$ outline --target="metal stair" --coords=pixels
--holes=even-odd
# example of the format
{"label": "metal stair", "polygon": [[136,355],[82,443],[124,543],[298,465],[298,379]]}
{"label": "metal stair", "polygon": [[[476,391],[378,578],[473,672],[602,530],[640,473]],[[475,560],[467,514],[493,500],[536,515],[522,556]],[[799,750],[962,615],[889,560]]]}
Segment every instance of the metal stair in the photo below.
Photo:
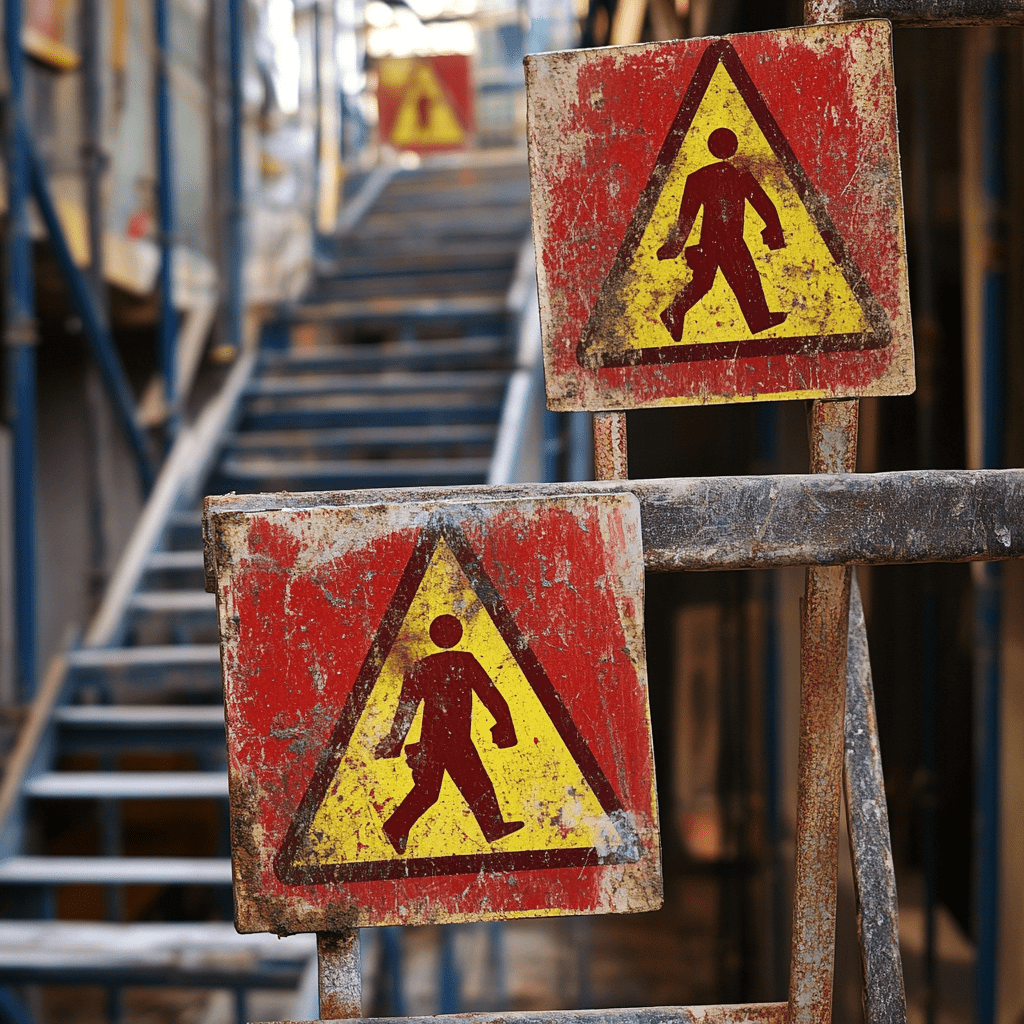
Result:
{"label": "metal stair", "polygon": [[[242,354],[217,397],[179,436],[84,642],[54,659],[11,761],[0,800],[0,987],[42,983],[98,984],[110,988],[112,1017],[119,1016],[121,987],[160,984],[234,989],[241,1021],[248,989],[295,988],[295,1017],[317,1017],[313,937],[237,936],[231,927],[223,717],[214,599],[204,591],[199,506],[202,494],[236,490],[334,490],[365,487],[488,482],[506,477],[523,428],[524,391],[540,370],[523,364],[537,320],[527,248],[528,192],[525,163],[517,159],[373,173],[352,203],[364,213],[321,247],[321,275],[304,297],[265,326],[258,351]],[[60,921],[70,893],[97,893],[108,921]],[[88,849],[56,850],[44,837],[60,833],[63,818],[90,839]],[[22,989],[0,990],[0,1018],[30,1019]],[[184,851],[195,815],[213,823],[204,849]],[[185,916],[198,905],[202,920],[162,922],[166,908]],[[128,825],[140,808],[147,817],[143,839]],[[313,329],[317,345],[299,346]],[[190,900],[172,893],[206,893]]]}

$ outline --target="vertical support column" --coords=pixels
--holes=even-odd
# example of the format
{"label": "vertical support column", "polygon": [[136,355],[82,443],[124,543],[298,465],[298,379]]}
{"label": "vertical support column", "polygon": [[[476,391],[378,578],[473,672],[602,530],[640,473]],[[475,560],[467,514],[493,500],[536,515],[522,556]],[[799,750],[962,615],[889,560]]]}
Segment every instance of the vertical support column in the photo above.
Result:
{"label": "vertical support column", "polygon": [[317,932],[320,1018],[326,1020],[358,1018],[362,1016],[361,1001],[360,946],[358,929],[348,929],[337,932]]}
{"label": "vertical support column", "polygon": [[228,247],[229,251],[227,291],[227,342],[237,353],[241,352],[244,341],[244,268],[245,263],[242,142],[243,138],[243,104],[242,91],[243,69],[244,15],[243,0],[228,0],[230,97],[229,110],[229,162],[230,172],[228,226]]}
{"label": "vertical support column", "polygon": [[37,680],[36,503],[36,365],[32,251],[28,220],[29,164],[22,124],[24,113],[24,59],[21,42],[22,6],[20,0],[4,0],[5,47],[9,83],[5,127],[8,204],[5,250],[4,358],[6,387],[5,416],[12,428],[12,465],[17,695],[26,702],[34,695]]}
{"label": "vertical support column", "polygon": [[[965,346],[965,403],[969,468],[1001,468],[1003,460],[1004,390],[1007,296],[1007,204],[1005,92],[1006,60],[996,28],[970,29],[965,35],[962,130]],[[975,826],[974,928],[976,941],[975,1012],[976,1024],[990,1024],[996,1020],[1001,856],[1000,787],[1001,757],[1000,712],[1001,702],[1002,574],[999,562],[971,564],[974,592],[974,642]]]}
{"label": "vertical support column", "polygon": [[[851,571],[850,566],[809,568],[801,620],[801,702],[798,763],[798,799],[792,953],[789,996],[791,1024],[827,1024],[831,1019],[835,943],[837,864],[843,766],[847,645]],[[857,401],[814,402],[811,411],[811,472],[851,473],[856,467],[858,408]]]}
{"label": "vertical support column", "polygon": [[169,434],[172,438],[177,432],[179,414],[176,373],[176,348],[177,324],[174,303],[174,274],[173,257],[176,227],[173,188],[173,127],[170,92],[169,66],[171,55],[171,13],[169,0],[154,0],[154,23],[156,52],[155,95],[155,131],[157,139],[158,191],[158,208],[160,227],[160,286],[159,351]]}

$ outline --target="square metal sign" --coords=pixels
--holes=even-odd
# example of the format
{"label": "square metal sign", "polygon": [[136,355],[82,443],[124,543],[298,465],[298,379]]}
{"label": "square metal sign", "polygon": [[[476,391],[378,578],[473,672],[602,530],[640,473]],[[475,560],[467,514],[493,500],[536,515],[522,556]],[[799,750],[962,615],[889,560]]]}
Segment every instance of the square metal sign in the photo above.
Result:
{"label": "square metal sign", "polygon": [[242,932],[328,931],[356,926],[433,923],[656,909],[661,903],[660,853],[642,625],[643,562],[638,501],[631,494],[452,503],[427,503],[210,513],[207,528],[215,565],[226,708],[236,924]]}
{"label": "square metal sign", "polygon": [[548,404],[552,410],[607,410],[673,405],[908,394],[915,387],[889,22],[867,21],[732,36],[533,55],[526,59],[531,186]]}

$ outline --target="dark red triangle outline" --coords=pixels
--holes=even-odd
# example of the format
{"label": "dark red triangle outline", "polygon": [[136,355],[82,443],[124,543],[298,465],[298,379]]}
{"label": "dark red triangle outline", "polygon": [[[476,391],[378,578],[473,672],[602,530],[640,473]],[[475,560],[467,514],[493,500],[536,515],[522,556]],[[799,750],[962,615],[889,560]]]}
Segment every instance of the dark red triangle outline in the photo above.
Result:
{"label": "dark red triangle outline", "polygon": [[[585,368],[655,365],[703,360],[780,355],[813,355],[829,352],[884,348],[891,342],[891,327],[887,316],[850,256],[823,203],[733,46],[726,38],[712,42],[704,52],[664,142],[611,269],[604,282],[577,349],[577,361]],[[741,340],[735,342],[669,345],[637,349],[627,347],[611,352],[599,351],[596,318],[604,306],[618,304],[613,291],[629,266],[658,201],[674,161],[719,63],[723,64],[755,120],[790,179],[827,248],[849,284],[871,327],[871,331],[842,334]]]}
{"label": "dark red triangle outline", "polygon": [[318,757],[312,777],[273,864],[278,880],[289,885],[322,884],[332,882],[365,882],[399,878],[589,866],[638,860],[639,850],[628,856],[618,853],[602,858],[594,847],[417,858],[300,867],[294,864],[295,855],[326,795],[355,728],[399,632],[434,551],[442,538],[446,540],[473,588],[605,812],[610,815],[623,809],[620,801],[541,664],[518,627],[456,522],[443,515],[435,515],[423,529],[371,645],[330,739]]}

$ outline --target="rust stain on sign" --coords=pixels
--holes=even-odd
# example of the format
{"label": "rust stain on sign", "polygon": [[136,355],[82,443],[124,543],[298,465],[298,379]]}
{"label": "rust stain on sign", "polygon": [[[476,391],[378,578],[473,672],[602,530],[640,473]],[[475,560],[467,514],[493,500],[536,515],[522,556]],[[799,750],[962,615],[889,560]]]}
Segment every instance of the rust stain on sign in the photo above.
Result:
{"label": "rust stain on sign", "polygon": [[881,21],[527,57],[529,144],[549,408],[602,410],[664,405],[910,393],[914,381],[889,25]]}
{"label": "rust stain on sign", "polygon": [[661,902],[660,866],[641,621],[643,570],[638,501],[630,494],[446,505],[435,503],[214,514],[209,525],[215,553],[227,714],[237,924],[242,931],[324,931],[343,927],[654,909]]}

